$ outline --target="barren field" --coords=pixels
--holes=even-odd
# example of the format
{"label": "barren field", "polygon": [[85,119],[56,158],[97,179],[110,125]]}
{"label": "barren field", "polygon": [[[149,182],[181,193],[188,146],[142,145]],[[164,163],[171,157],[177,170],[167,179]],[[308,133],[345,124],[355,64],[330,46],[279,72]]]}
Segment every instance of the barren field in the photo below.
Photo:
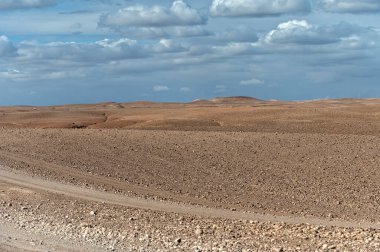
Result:
{"label": "barren field", "polygon": [[144,102],[44,107],[0,107],[0,251],[81,251],[85,250],[148,251],[372,251],[380,250],[380,183],[380,100],[373,99],[359,100],[350,99],[297,102],[263,101],[246,97],[234,97],[195,101],[185,104]]}

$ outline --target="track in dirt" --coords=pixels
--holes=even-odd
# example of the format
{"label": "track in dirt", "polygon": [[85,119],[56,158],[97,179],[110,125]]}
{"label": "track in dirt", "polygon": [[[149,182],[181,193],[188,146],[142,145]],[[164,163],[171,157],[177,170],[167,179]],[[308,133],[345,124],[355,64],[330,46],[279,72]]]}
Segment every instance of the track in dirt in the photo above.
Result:
{"label": "track in dirt", "polygon": [[164,199],[175,200],[179,202],[191,202],[195,204],[203,205],[207,205],[211,207],[216,205],[203,199],[191,197],[184,195],[174,194],[169,192],[156,189],[153,190],[146,187],[136,185],[125,181],[121,182],[114,179],[104,177],[100,177],[92,174],[82,172],[82,171],[69,167],[46,162],[42,160],[30,158],[23,155],[18,154],[4,151],[0,149],[0,157],[15,161],[42,168],[46,171],[51,172],[55,174],[58,173],[62,176],[63,175],[80,180],[94,183],[98,185],[103,185],[108,186],[117,190],[130,191],[139,195],[160,197]]}
{"label": "track in dirt", "polygon": [[60,194],[78,199],[109,204],[141,209],[181,214],[193,215],[208,218],[216,218],[240,220],[248,220],[266,222],[281,222],[289,224],[308,224],[320,226],[336,227],[349,228],[380,229],[380,224],[365,222],[354,222],[316,218],[312,218],[291,216],[278,216],[274,215],[253,213],[213,208],[181,204],[171,202],[150,200],[125,196],[83,188],[66,184],[49,181],[15,172],[8,168],[0,165],[0,181],[31,189],[42,190],[51,193]]}

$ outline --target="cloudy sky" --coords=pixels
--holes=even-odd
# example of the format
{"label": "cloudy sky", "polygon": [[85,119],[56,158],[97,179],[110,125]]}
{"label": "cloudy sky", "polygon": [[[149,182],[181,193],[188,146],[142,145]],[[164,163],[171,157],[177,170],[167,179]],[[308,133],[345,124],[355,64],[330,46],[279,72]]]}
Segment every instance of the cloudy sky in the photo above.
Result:
{"label": "cloudy sky", "polygon": [[0,0],[0,105],[14,105],[18,104],[39,105],[112,101],[117,102],[139,100],[170,101],[190,101],[194,99],[221,96],[244,95],[267,99],[301,100],[307,99],[351,97],[380,97],[380,0],[374,0],[155,0]]}

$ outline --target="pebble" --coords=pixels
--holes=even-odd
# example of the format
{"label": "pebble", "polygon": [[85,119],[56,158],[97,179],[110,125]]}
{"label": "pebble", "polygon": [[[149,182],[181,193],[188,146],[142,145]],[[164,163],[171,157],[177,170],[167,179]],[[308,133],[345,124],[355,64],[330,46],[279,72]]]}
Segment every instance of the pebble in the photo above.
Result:
{"label": "pebble", "polygon": [[178,245],[182,242],[182,239],[180,238],[176,238],[175,240],[175,244]]}
{"label": "pebble", "polygon": [[328,249],[328,245],[327,244],[323,244],[321,248],[323,250],[327,250]]}
{"label": "pebble", "polygon": [[195,235],[199,236],[203,234],[203,230],[198,226],[197,227],[195,230]]}

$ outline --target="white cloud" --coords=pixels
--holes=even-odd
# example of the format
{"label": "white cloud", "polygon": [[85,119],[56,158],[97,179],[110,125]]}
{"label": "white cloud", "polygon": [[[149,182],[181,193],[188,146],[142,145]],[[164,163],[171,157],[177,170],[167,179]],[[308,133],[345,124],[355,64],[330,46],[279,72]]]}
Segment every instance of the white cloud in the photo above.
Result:
{"label": "white cloud", "polygon": [[0,76],[1,78],[14,79],[21,79],[25,77],[27,75],[16,69],[8,69],[5,71],[0,71]]}
{"label": "white cloud", "polygon": [[124,38],[116,40],[110,39],[106,39],[98,41],[85,43],[73,42],[59,42],[41,43],[28,41],[19,43],[17,49],[8,38],[4,36],[0,36],[0,77],[20,81],[46,79],[61,79],[99,75],[111,73],[115,75],[124,75],[127,73],[149,72],[161,70],[166,70],[177,66],[176,59],[180,58],[187,57],[187,53],[191,48],[187,45],[183,45],[177,41],[162,39],[156,43],[142,44],[135,40]]}
{"label": "white cloud", "polygon": [[182,37],[195,37],[206,36],[211,35],[211,33],[201,26],[188,26],[186,27],[173,27],[169,29],[167,27],[167,32],[166,32],[169,36]]}
{"label": "white cloud", "polygon": [[124,27],[157,27],[180,26],[185,26],[202,25],[206,23],[206,19],[199,14],[197,10],[194,9],[183,1],[181,0],[176,0],[169,9],[159,6],[148,7],[139,5],[127,7],[128,8],[121,9],[114,13],[109,13],[104,15],[100,18],[99,25],[101,27],[107,27],[117,30]]}
{"label": "white cloud", "polygon": [[264,38],[265,42],[270,43],[287,44],[285,43],[306,44],[320,44],[333,43],[338,41],[339,37],[331,31],[322,28],[316,27],[310,24],[304,20],[292,20],[287,22],[279,24],[277,28],[269,32]]}
{"label": "white cloud", "polygon": [[0,10],[9,9],[29,8],[43,7],[55,4],[56,1],[54,0],[1,0],[0,3]]}
{"label": "white cloud", "polygon": [[17,50],[9,39],[5,36],[0,36],[0,57],[8,56],[12,56],[15,55]]}
{"label": "white cloud", "polygon": [[[46,35],[52,35],[54,36],[76,34],[82,33],[84,35],[100,35],[104,37],[109,36],[109,31],[98,28],[97,23],[100,13],[95,12],[76,12],[70,15],[56,12],[58,11],[53,8],[59,8],[54,6],[50,9],[21,11],[4,11],[0,12],[1,33],[10,35],[14,34],[33,35],[36,39]],[[26,25],[20,25],[19,19],[24,21]]]}
{"label": "white cloud", "polygon": [[[302,62],[327,62],[326,64],[357,62],[371,55],[366,50],[375,46],[378,40],[370,37],[371,29],[343,23],[336,25],[318,26],[303,20],[292,20],[280,24],[272,30],[259,34],[259,40],[254,42],[244,39],[240,42],[228,43],[229,39],[223,40],[217,40],[213,37],[189,40],[162,39],[157,41],[139,41],[126,38],[118,39],[108,39],[92,42],[55,42],[49,43],[27,42],[21,42],[17,44],[17,48],[5,37],[0,37],[0,68],[0,77],[20,81],[45,79],[46,80],[64,80],[78,78],[91,78],[96,79],[109,78],[126,78],[148,72],[154,75],[158,72],[171,71],[180,74],[197,69],[207,75],[211,73],[210,68],[217,66],[224,67],[220,72],[226,73],[243,71],[242,76],[256,76],[273,81],[270,76],[252,71],[245,66],[251,64],[257,67],[269,61],[282,61],[287,62],[282,54],[286,54],[289,59],[302,58]],[[171,83],[164,83],[168,86],[146,84],[151,91],[162,92],[166,91],[187,92],[187,89],[171,88]],[[240,85],[264,85],[263,80],[251,78],[241,80]],[[213,88],[215,92],[225,92],[229,90],[228,86],[221,85]],[[192,74],[191,78],[201,78],[202,75]],[[11,59],[5,58],[5,55],[14,55]],[[227,81],[236,81],[236,76]],[[239,37],[245,29],[235,36]],[[197,91],[192,89],[191,93]]]}
{"label": "white cloud", "polygon": [[310,0],[213,0],[210,10],[211,15],[215,16],[232,17],[256,17],[272,15],[281,15],[281,14],[306,12],[310,11]]}
{"label": "white cloud", "polygon": [[201,26],[186,26],[164,27],[126,27],[112,27],[112,29],[118,33],[125,35],[129,37],[137,38],[142,39],[152,39],[171,38],[175,37],[178,38],[199,37],[208,36],[212,34]]}
{"label": "white cloud", "polygon": [[137,41],[126,38],[121,38],[123,39],[115,40],[106,39],[99,41],[95,42],[95,44],[100,45],[100,46],[110,48],[122,46],[135,46],[137,43]]}
{"label": "white cloud", "polygon": [[237,42],[233,42],[231,43],[226,44],[228,45],[214,46],[213,45],[212,50],[213,54],[219,57],[228,57],[240,55],[246,55],[255,53],[259,49],[261,53],[262,49],[258,48],[257,43]]}
{"label": "white cloud", "polygon": [[312,45],[319,45],[335,43],[341,42],[346,39],[354,37],[360,37],[359,35],[370,33],[374,32],[370,29],[361,27],[347,23],[341,23],[337,25],[327,26],[319,26],[313,25],[309,23],[305,20],[293,20],[279,24],[277,28],[269,32],[261,38],[261,42],[272,44],[289,44]]}
{"label": "white cloud", "polygon": [[246,80],[242,80],[240,83],[241,85],[245,86],[249,86],[262,85],[266,83],[262,80],[258,80],[260,79],[253,78],[253,79]]}
{"label": "white cloud", "polygon": [[328,12],[346,13],[355,13],[376,12],[380,12],[380,1],[378,0],[317,0],[318,5]]}
{"label": "white cloud", "polygon": [[83,73],[83,69],[68,69],[67,71],[59,70],[53,70],[53,68],[40,69],[33,67],[33,71],[23,71],[16,69],[11,68],[5,71],[0,72],[0,77],[14,81],[18,81],[23,82],[23,81],[42,80],[56,80],[68,78],[77,78],[87,76]]}
{"label": "white cloud", "polygon": [[153,89],[155,92],[159,92],[168,91],[171,89],[167,86],[163,85],[157,85],[153,87]]}
{"label": "white cloud", "polygon": [[326,25],[320,26],[311,24],[304,20],[292,20],[280,24],[274,29],[266,33],[261,34],[258,41],[253,43],[241,42],[235,42],[222,45],[212,46],[208,54],[208,59],[212,59],[216,60],[222,58],[224,59],[248,56],[252,59],[253,55],[258,61],[271,56],[279,58],[279,54],[294,54],[300,56],[310,54],[315,55],[311,58],[319,59],[323,53],[325,58],[330,54],[332,58],[336,58],[337,62],[344,62],[344,60],[353,60],[365,57],[370,57],[366,50],[372,50],[378,47],[379,33],[371,28],[354,25],[347,23],[342,23],[335,25]]}
{"label": "white cloud", "polygon": [[161,39],[158,44],[154,45],[153,47],[153,51],[157,53],[172,53],[186,51],[187,49],[186,47],[172,40],[166,39]]}
{"label": "white cloud", "polygon": [[19,48],[20,59],[27,60],[36,60],[38,59],[43,60],[64,61],[74,63],[82,62],[83,63],[105,63],[114,60],[119,60],[145,57],[146,53],[144,49],[133,40],[122,38],[124,39],[115,40],[105,39],[91,43],[61,42],[54,42],[46,44],[22,43]]}

